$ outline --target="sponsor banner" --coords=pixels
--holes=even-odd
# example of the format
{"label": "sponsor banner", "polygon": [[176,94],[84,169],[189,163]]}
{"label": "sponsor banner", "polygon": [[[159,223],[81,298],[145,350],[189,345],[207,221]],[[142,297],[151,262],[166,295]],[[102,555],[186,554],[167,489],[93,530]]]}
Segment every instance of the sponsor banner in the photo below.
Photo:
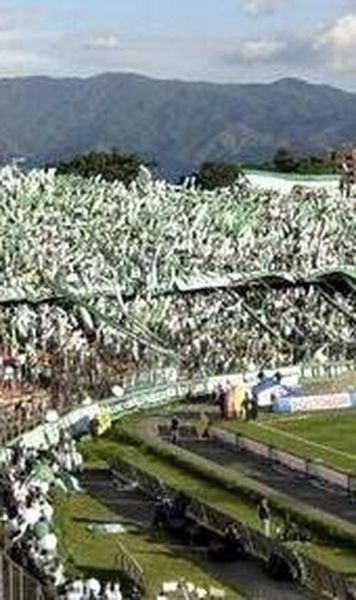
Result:
{"label": "sponsor banner", "polygon": [[273,412],[282,413],[291,413],[292,411],[292,403],[293,399],[289,397],[280,397],[274,402],[273,407]]}
{"label": "sponsor banner", "polygon": [[331,394],[309,395],[294,397],[286,397],[277,399],[274,405],[274,412],[286,412],[290,413],[299,412],[306,412],[328,410],[335,410],[349,408],[352,406],[352,395],[348,393],[341,393],[337,394]]}

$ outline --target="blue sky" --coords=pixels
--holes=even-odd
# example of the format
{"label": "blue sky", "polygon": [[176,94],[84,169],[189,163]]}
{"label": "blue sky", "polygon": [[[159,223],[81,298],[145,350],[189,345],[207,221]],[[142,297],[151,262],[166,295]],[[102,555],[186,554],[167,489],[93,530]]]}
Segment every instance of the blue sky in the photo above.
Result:
{"label": "blue sky", "polygon": [[282,77],[302,77],[315,82],[325,82],[356,90],[356,0],[66,0],[15,0],[4,2],[0,1],[0,76],[30,75],[75,76],[87,76],[108,71],[132,71],[156,77],[225,82],[247,82],[270,81]]}

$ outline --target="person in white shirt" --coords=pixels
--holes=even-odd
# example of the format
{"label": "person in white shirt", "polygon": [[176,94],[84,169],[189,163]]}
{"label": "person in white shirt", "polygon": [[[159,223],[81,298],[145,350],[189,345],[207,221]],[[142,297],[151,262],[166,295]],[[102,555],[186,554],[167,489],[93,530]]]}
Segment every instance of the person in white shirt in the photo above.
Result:
{"label": "person in white shirt", "polygon": [[54,511],[53,507],[49,504],[50,503],[44,499],[46,498],[41,498],[39,503],[40,513],[45,517],[48,522],[51,522],[53,517]]}
{"label": "person in white shirt", "polygon": [[4,376],[3,374],[4,389],[8,390],[12,390],[14,388],[15,370],[13,366],[9,363],[6,363],[4,367]]}
{"label": "person in white shirt", "polygon": [[35,525],[39,520],[41,516],[41,513],[40,508],[38,503],[34,503],[30,504],[24,509],[22,514],[27,526],[27,527]]}
{"label": "person in white shirt", "polygon": [[95,600],[100,598],[101,590],[101,586],[100,582],[96,579],[95,578],[91,578],[86,582],[85,589],[87,594],[89,598],[94,598]]}
{"label": "person in white shirt", "polygon": [[122,595],[120,585],[119,583],[114,583],[114,584],[110,582],[106,584],[104,594],[104,600],[122,600]]}
{"label": "person in white shirt", "polygon": [[57,537],[54,533],[49,533],[39,540],[39,546],[40,550],[44,550],[50,554],[50,555],[55,556],[57,551],[57,546],[58,542]]}

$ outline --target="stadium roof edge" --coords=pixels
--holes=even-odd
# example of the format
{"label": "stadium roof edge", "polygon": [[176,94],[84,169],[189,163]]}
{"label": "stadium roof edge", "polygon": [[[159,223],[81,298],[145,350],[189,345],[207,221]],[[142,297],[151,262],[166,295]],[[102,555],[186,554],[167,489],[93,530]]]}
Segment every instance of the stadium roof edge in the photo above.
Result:
{"label": "stadium roof edge", "polygon": [[[130,302],[140,295],[144,295],[149,292],[151,297],[156,298],[178,294],[210,293],[216,290],[257,288],[261,286],[268,286],[278,288],[296,287],[307,285],[328,285],[334,288],[342,290],[347,288],[356,292],[356,269],[350,265],[325,271],[313,271],[307,276],[294,272],[256,272],[248,274],[232,273],[221,276],[212,273],[197,275],[185,278],[181,277],[174,280],[173,284],[166,288],[162,287],[151,289],[142,287],[138,290],[122,291],[123,301]],[[72,286],[67,289],[63,287],[59,289],[53,286],[52,294],[47,286],[46,293],[42,292],[36,296],[33,291],[29,294],[15,294],[0,298],[0,306],[10,306],[16,304],[30,304],[34,305],[48,303],[64,302],[68,301],[73,302],[76,298],[79,304],[81,299],[88,299],[92,297],[103,296],[114,299],[118,296],[114,289],[90,289],[74,290]]]}

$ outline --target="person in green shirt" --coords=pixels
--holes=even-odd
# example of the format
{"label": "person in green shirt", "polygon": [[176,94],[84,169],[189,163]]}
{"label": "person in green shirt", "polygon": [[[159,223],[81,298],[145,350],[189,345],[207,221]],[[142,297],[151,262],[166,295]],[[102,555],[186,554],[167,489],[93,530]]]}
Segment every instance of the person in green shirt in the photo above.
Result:
{"label": "person in green shirt", "polygon": [[50,533],[50,526],[45,516],[43,514],[38,521],[33,527],[33,532],[36,538],[38,539],[42,539],[42,538]]}

